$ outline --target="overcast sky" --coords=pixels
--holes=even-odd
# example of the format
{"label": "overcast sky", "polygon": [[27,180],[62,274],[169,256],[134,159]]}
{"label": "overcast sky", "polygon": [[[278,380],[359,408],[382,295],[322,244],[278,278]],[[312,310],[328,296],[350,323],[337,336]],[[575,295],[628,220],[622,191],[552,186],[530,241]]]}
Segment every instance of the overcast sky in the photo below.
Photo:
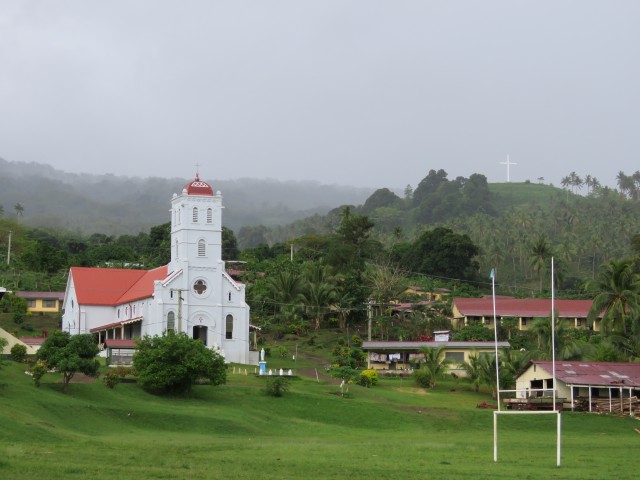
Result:
{"label": "overcast sky", "polygon": [[134,176],[192,177],[197,165],[205,179],[270,178],[373,187],[413,187],[432,169],[444,168],[451,178],[483,172],[491,182],[507,181],[506,155],[512,160],[511,181],[538,180],[556,184],[570,172],[595,175],[602,183],[614,186],[618,170],[631,174],[640,168],[640,0],[436,0],[227,0],[1,0],[0,5],[0,157],[10,161],[43,162],[65,171]]}

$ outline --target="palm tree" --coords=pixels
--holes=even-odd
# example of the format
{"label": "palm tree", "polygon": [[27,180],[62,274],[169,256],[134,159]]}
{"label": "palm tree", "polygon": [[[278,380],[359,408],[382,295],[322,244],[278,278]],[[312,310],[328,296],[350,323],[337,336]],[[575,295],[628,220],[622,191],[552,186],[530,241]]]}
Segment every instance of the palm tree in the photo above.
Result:
{"label": "palm tree", "polygon": [[[560,360],[577,360],[583,357],[584,352],[580,345],[572,335],[573,329],[569,327],[565,319],[558,318],[556,314],[555,319],[555,346],[556,358]],[[537,335],[538,345],[538,354],[539,358],[552,359],[552,341],[551,318],[537,318],[532,324],[530,330]]]}
{"label": "palm tree", "polygon": [[541,235],[531,246],[531,249],[529,257],[529,265],[538,276],[540,284],[539,289],[541,293],[542,290],[542,275],[547,267],[551,254],[551,248],[545,235]]}
{"label": "palm tree", "polygon": [[424,354],[424,364],[420,368],[424,368],[429,380],[429,384],[430,388],[435,388],[436,384],[436,379],[441,376],[444,372],[448,363],[449,363],[444,354],[444,346],[435,348],[426,347],[422,348],[420,352]]}
{"label": "palm tree", "polygon": [[315,329],[318,330],[324,317],[329,313],[330,306],[336,297],[334,278],[331,274],[331,268],[318,262],[308,263],[303,273],[304,284],[299,296],[302,301],[305,305],[307,311],[315,321]]}
{"label": "palm tree", "polygon": [[20,203],[16,203],[14,206],[14,209],[16,213],[16,217],[18,218],[23,217],[24,212],[24,208]]}
{"label": "palm tree", "polygon": [[474,387],[474,391],[478,393],[480,385],[482,382],[482,375],[481,360],[476,350],[473,350],[469,356],[469,360],[463,363],[462,366],[466,374],[466,376],[472,383]]}
{"label": "palm tree", "polygon": [[629,318],[633,320],[633,331],[640,330],[638,323],[638,314],[640,310],[640,277],[633,272],[632,262],[628,260],[617,261],[613,260],[606,264],[602,265],[595,283],[597,293],[593,301],[588,319],[593,322],[603,311],[601,324],[603,333],[627,333],[626,320]]}

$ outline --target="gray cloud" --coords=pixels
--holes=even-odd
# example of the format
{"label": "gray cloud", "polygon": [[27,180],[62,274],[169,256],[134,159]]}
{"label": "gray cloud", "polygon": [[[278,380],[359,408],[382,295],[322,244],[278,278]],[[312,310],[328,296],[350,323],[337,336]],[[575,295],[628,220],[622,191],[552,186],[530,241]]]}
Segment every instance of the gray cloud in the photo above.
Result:
{"label": "gray cloud", "polygon": [[640,84],[639,2],[582,0],[522,2],[509,0],[461,1],[237,1],[170,1],[4,0],[0,8],[0,156],[8,160],[43,162],[68,171],[145,176],[190,177],[197,162],[205,178],[269,177],[283,179],[313,179],[325,183],[398,187],[416,183],[432,168],[444,168],[452,176],[481,172],[494,182],[506,180],[505,154],[519,164],[511,169],[512,182],[541,177],[556,184],[570,171],[597,176],[603,184],[614,185],[617,171],[638,171]]}

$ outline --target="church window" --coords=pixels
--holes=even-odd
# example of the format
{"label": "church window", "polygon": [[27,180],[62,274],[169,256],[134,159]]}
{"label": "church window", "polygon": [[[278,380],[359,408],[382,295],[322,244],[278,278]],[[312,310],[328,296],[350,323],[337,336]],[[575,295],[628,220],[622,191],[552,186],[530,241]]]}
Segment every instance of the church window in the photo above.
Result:
{"label": "church window", "polygon": [[193,288],[195,292],[199,294],[200,295],[204,294],[207,289],[207,287],[206,283],[202,280],[197,280],[194,284]]}
{"label": "church window", "polygon": [[200,257],[204,257],[206,254],[206,244],[204,239],[200,239],[198,242],[198,256]]}
{"label": "church window", "polygon": [[181,211],[179,210],[177,210],[177,224],[180,224],[181,222]]}
{"label": "church window", "polygon": [[233,337],[233,316],[229,314],[229,315],[226,316],[226,339],[232,339]]}
{"label": "church window", "polygon": [[231,302],[231,292],[229,292],[228,295],[228,301]]}
{"label": "church window", "polygon": [[117,312],[117,318],[120,318],[120,310],[118,307]]}
{"label": "church window", "polygon": [[199,222],[198,221],[198,208],[196,207],[193,208],[193,212],[192,221],[195,223]]}
{"label": "church window", "polygon": [[208,224],[212,223],[213,217],[213,212],[212,208],[208,208],[207,211],[207,222]]}
{"label": "church window", "polygon": [[175,313],[173,312],[169,312],[167,316],[167,331],[174,331],[175,329]]}
{"label": "church window", "polygon": [[176,259],[179,257],[178,252],[179,249],[178,248],[179,244],[177,239],[176,238],[175,245],[175,255]]}

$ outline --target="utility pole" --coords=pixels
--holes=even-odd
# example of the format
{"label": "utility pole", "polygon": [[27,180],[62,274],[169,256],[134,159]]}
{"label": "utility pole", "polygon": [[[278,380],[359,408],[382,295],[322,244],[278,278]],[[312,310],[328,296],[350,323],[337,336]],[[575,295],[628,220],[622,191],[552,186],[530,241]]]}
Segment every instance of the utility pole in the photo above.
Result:
{"label": "utility pole", "polygon": [[9,229],[8,236],[8,244],[7,261],[7,265],[11,264],[10,263],[11,247],[12,233],[14,233],[10,230]]}
{"label": "utility pole", "polygon": [[373,307],[372,309],[373,304],[373,300],[371,297],[367,305],[368,326],[368,341],[371,341],[372,331],[372,327]]}
{"label": "utility pole", "polygon": [[178,292],[178,326],[177,330],[179,333],[182,332],[182,304],[183,300],[182,295],[183,289],[170,289],[171,292]]}

